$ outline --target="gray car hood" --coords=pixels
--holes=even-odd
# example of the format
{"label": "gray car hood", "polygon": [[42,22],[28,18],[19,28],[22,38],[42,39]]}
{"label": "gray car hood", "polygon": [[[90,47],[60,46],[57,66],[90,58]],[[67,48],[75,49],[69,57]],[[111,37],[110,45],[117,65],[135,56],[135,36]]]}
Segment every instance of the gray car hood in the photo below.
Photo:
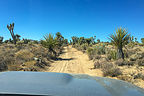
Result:
{"label": "gray car hood", "polygon": [[12,71],[10,72],[1,72],[0,75],[0,94],[21,94],[38,95],[42,95],[61,96],[144,96],[144,89],[138,87],[129,83],[120,80],[116,80],[102,77],[94,77],[86,75],[69,74],[63,73],[43,72],[26,72]]}

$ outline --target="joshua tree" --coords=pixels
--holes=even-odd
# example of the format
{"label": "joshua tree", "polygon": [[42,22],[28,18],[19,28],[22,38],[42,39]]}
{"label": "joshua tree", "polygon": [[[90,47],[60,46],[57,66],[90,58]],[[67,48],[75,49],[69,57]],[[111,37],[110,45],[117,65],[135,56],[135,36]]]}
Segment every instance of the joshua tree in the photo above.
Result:
{"label": "joshua tree", "polygon": [[117,58],[120,59],[120,58],[124,59],[124,54],[122,49],[129,41],[130,36],[127,31],[127,30],[120,27],[120,29],[119,27],[116,31],[116,33],[112,34],[109,39],[111,40],[112,44],[114,44],[117,48]]}
{"label": "joshua tree", "polygon": [[0,36],[0,45],[3,41],[3,37]]}
{"label": "joshua tree", "polygon": [[141,41],[144,45],[144,38],[141,38]]}
{"label": "joshua tree", "polygon": [[85,43],[85,38],[84,37],[80,37],[78,41],[78,42],[80,45],[84,43]]}
{"label": "joshua tree", "polygon": [[56,39],[59,44],[57,45],[61,46],[62,46],[62,45],[64,42],[64,38],[59,31],[58,33],[57,31],[56,35]]}
{"label": "joshua tree", "polygon": [[86,38],[86,40],[85,38],[86,42],[88,45],[91,44],[92,41],[91,38]]}
{"label": "joshua tree", "polygon": [[14,27],[14,23],[13,23],[9,25],[7,25],[8,30],[9,30],[11,35],[13,39],[13,43],[16,44],[16,36],[15,36],[13,31]]}
{"label": "joshua tree", "polygon": [[79,38],[75,36],[71,37],[72,39],[72,45],[76,44],[77,43],[78,43]]}
{"label": "joshua tree", "polygon": [[97,43],[100,43],[100,39],[97,39]]}
{"label": "joshua tree", "polygon": [[17,34],[14,36],[16,37],[16,41],[20,41],[20,38],[21,36]]}

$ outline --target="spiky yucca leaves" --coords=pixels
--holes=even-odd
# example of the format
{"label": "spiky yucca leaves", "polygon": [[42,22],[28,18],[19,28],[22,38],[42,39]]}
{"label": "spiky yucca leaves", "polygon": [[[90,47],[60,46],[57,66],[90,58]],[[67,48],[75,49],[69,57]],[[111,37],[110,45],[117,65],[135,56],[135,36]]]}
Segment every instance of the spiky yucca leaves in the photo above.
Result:
{"label": "spiky yucca leaves", "polygon": [[42,40],[41,43],[44,47],[48,48],[48,50],[54,54],[54,55],[56,59],[56,53],[54,49],[58,44],[57,41],[52,34],[47,34],[43,36],[45,40]]}
{"label": "spiky yucca leaves", "polygon": [[130,36],[127,31],[127,30],[120,27],[121,28],[119,28],[115,31],[117,32],[113,34],[108,38],[111,40],[112,44],[114,44],[117,48],[117,58],[120,59],[120,58],[124,59],[124,54],[122,49],[129,41]]}

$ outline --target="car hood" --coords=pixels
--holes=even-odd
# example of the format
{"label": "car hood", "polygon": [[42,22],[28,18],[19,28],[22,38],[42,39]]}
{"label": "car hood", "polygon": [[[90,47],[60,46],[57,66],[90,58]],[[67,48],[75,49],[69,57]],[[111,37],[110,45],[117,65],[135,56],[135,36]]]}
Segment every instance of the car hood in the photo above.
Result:
{"label": "car hood", "polygon": [[41,95],[60,96],[144,96],[144,89],[138,87],[134,85],[120,80],[116,80],[108,78],[102,77],[93,77],[88,75],[70,74],[65,73],[45,72],[26,72],[13,71],[9,72],[1,72],[0,75],[0,94],[22,94],[37,95]]}

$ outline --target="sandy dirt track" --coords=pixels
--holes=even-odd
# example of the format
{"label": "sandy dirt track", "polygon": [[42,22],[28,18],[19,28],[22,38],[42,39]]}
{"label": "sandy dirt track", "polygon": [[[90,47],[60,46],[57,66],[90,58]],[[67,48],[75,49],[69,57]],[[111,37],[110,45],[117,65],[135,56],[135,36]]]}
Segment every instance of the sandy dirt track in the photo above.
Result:
{"label": "sandy dirt track", "polygon": [[93,61],[91,61],[89,60],[87,55],[82,53],[82,52],[79,51],[74,48],[73,48],[70,46],[66,47],[64,47],[63,54],[62,54],[59,56],[59,60],[55,61],[52,64],[51,62],[51,67],[50,67],[45,71],[48,72],[53,72],[68,73],[73,73],[82,74],[86,74],[96,76],[102,76],[102,71],[98,69],[93,70],[92,67],[93,69]]}

